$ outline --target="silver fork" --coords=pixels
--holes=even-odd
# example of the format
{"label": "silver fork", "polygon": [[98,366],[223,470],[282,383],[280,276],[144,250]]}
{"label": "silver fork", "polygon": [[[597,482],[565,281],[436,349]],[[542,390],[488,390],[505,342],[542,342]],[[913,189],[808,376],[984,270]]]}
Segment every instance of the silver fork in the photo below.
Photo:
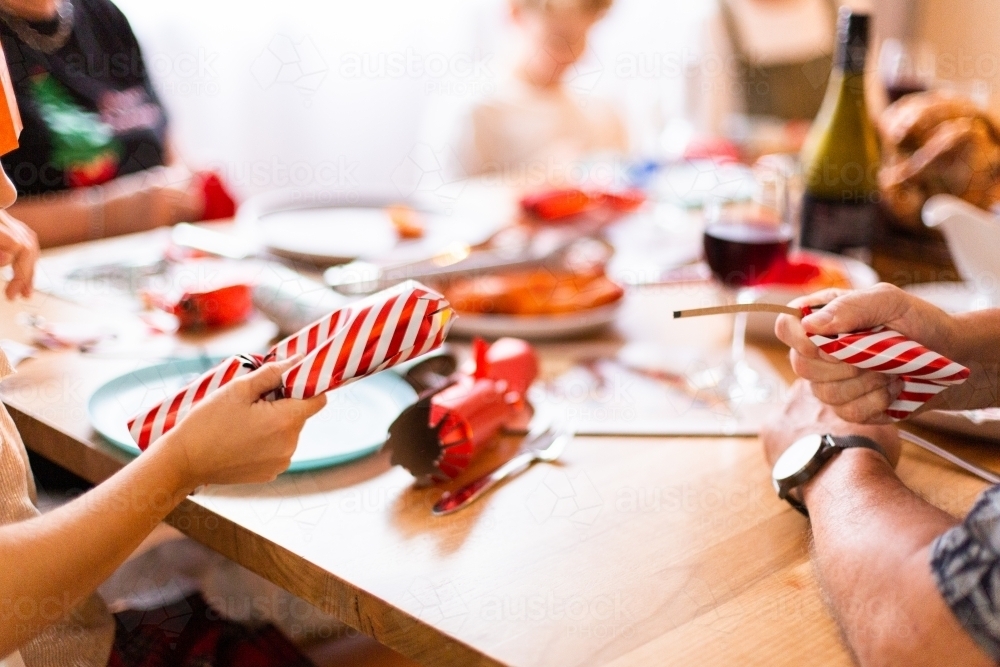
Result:
{"label": "silver fork", "polygon": [[444,516],[458,511],[471,504],[489,490],[507,478],[522,472],[537,462],[555,462],[574,437],[574,433],[568,428],[554,429],[550,427],[529,438],[526,446],[527,450],[513,458],[490,473],[473,481],[454,492],[445,492],[432,509],[432,514],[436,516]]}

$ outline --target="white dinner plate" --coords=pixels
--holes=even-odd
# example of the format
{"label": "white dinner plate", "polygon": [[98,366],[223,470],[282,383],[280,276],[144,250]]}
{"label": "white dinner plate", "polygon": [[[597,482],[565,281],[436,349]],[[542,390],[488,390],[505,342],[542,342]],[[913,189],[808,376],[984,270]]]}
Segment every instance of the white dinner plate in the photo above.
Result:
{"label": "white dinner plate", "polygon": [[[1000,408],[959,411],[929,411],[912,417],[910,421],[934,430],[993,441],[1000,442]],[[969,284],[961,282],[935,282],[910,285],[903,288],[907,292],[927,301],[949,313],[969,312],[989,307],[988,301]]]}
{"label": "white dinner plate", "polygon": [[[329,393],[327,406],[307,422],[301,434],[288,472],[304,471],[345,463],[372,454],[384,444],[389,426],[403,409],[416,401],[416,393],[402,377],[392,372],[382,372]],[[222,359],[186,359],[157,364],[114,378],[97,389],[88,402],[88,415],[93,428],[108,442],[137,456],[141,452],[128,432],[127,423],[133,416],[167,398],[210,368]]]}
{"label": "white dinner plate", "polygon": [[623,300],[599,307],[572,313],[553,315],[501,315],[460,313],[452,326],[451,334],[466,337],[478,336],[490,340],[508,336],[538,341],[564,339],[580,337],[597,332],[611,324],[619,311]]}
{"label": "white dinner plate", "polygon": [[382,256],[390,252],[398,241],[397,233],[387,212],[381,208],[346,207],[342,208],[320,208],[279,211],[263,215],[259,220],[259,228],[263,245],[274,254],[292,259],[320,265],[345,263],[361,257],[370,258]]}
{"label": "white dinner plate", "polygon": [[[320,266],[331,266],[361,260],[394,263],[426,259],[458,244],[476,245],[487,240],[507,221],[504,210],[487,208],[485,199],[482,210],[472,207],[450,211],[432,205],[412,204],[388,197],[374,197],[345,203],[327,195],[304,196],[298,193],[279,191],[266,193],[250,199],[239,209],[238,222],[247,234],[254,237],[258,245],[279,256]],[[424,235],[417,239],[400,239],[385,207],[395,204],[408,204],[415,210],[424,226]]]}
{"label": "white dinner plate", "polygon": [[1000,442],[1000,407],[980,410],[954,411],[931,410],[909,418],[910,422],[938,431],[993,441]]}

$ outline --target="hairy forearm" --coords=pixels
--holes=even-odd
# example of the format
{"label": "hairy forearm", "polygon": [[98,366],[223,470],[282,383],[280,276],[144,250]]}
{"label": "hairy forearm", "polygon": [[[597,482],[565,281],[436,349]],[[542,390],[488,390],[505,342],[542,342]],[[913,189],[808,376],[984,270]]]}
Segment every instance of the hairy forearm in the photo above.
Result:
{"label": "hairy forearm", "polygon": [[968,367],[971,372],[970,379],[963,384],[952,387],[938,395],[921,410],[961,410],[1000,407],[1000,347],[996,344],[1000,339],[1000,309],[977,311],[950,316],[947,335],[937,350],[948,357]]}
{"label": "hairy forearm", "polygon": [[954,359],[964,362],[976,361],[1000,365],[1000,347],[996,344],[1000,339],[1000,309],[988,309],[953,315],[953,331],[948,352]]}
{"label": "hairy forearm", "polygon": [[919,498],[904,486],[883,458],[868,450],[846,450],[805,487],[804,498],[809,508],[814,538],[815,564],[826,596],[852,652],[861,665],[906,665],[914,667],[948,664],[979,665],[993,664],[960,626],[938,591],[929,566],[929,547],[935,538],[957,523],[955,519]]}
{"label": "hairy forearm", "polygon": [[119,178],[102,185],[21,198],[9,210],[12,215],[29,225],[36,232],[41,247],[46,248],[136,232],[176,223],[183,217],[195,218],[195,213],[185,193],[191,175],[183,166],[169,169],[157,168]]}
{"label": "hairy forearm", "polygon": [[184,462],[176,460],[173,448],[158,445],[93,490],[69,503],[38,518],[0,528],[0,575],[0,656],[8,654],[45,628],[60,619],[85,597],[94,591],[135,549],[149,533],[193,488],[183,474]]}

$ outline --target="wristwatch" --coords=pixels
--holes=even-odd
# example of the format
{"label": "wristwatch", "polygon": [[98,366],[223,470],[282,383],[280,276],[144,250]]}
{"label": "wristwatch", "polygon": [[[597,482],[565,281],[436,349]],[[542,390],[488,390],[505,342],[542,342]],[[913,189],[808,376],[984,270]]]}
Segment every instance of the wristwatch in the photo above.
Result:
{"label": "wristwatch", "polygon": [[888,455],[880,445],[867,437],[859,436],[840,436],[812,434],[802,437],[785,450],[774,465],[772,472],[772,481],[779,498],[785,500],[801,513],[808,517],[808,512],[802,500],[793,491],[814,477],[831,458],[844,449],[853,448],[867,448],[876,451],[888,460]]}

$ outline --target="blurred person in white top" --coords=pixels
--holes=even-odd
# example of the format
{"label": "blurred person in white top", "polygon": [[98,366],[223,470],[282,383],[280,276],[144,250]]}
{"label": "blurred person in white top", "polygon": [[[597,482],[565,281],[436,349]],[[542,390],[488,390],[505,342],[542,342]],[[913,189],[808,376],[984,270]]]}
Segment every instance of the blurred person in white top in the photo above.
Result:
{"label": "blurred person in white top", "polygon": [[504,68],[494,92],[465,110],[459,121],[451,127],[449,145],[458,164],[452,166],[453,176],[472,176],[488,174],[519,181],[529,174],[541,184],[562,181],[573,162],[590,155],[626,152],[629,145],[621,116],[610,103],[593,95],[576,93],[565,81],[586,51],[589,30],[608,12],[613,0],[510,0],[510,15],[520,37],[514,57]]}

